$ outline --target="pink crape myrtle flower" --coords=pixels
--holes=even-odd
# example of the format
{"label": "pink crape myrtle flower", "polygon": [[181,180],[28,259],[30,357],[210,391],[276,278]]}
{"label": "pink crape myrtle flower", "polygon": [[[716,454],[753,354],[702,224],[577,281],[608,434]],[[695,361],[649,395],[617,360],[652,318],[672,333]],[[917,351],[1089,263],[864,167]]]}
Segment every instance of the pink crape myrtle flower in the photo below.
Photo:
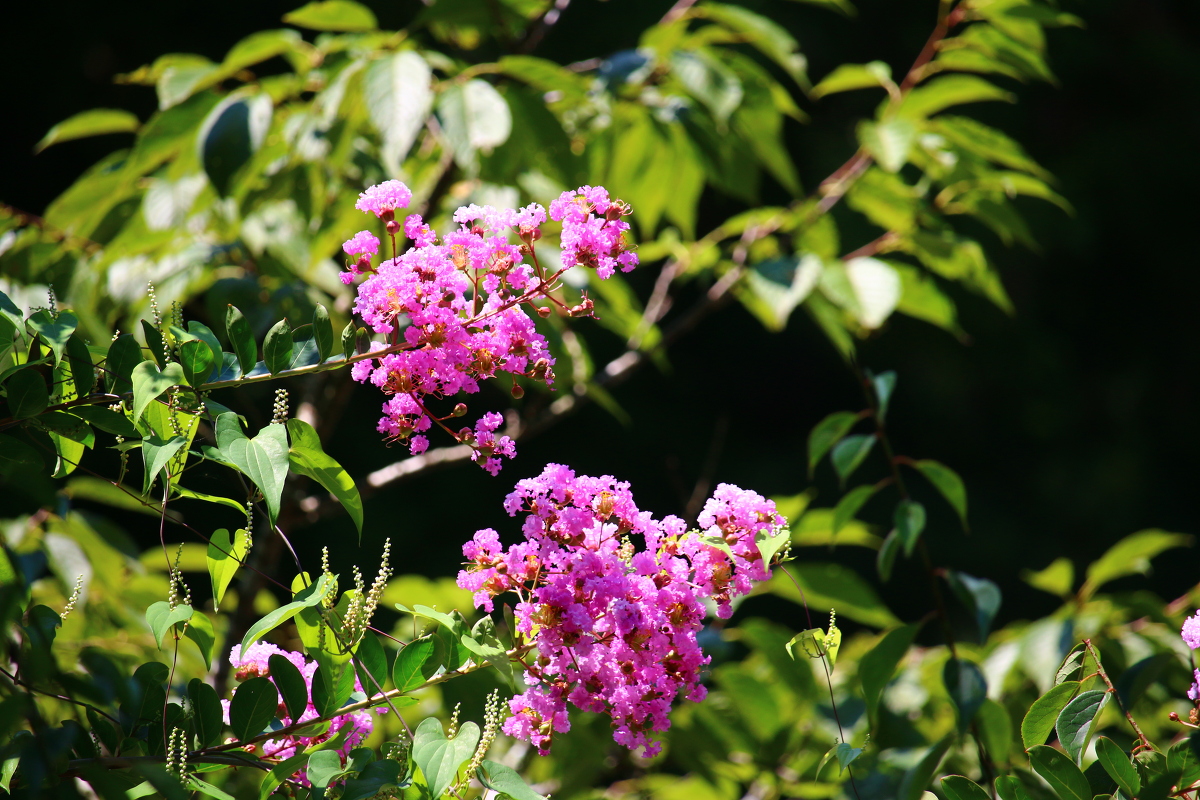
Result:
{"label": "pink crape myrtle flower", "polygon": [[[491,613],[497,595],[514,593],[516,629],[535,645],[537,656],[526,659],[525,691],[512,698],[504,731],[548,753],[554,733],[569,730],[568,704],[610,716],[616,742],[653,756],[661,747],[649,734],[668,729],[670,705],[678,695],[697,702],[706,696],[700,672],[709,661],[696,640],[706,614],[705,600],[716,600],[723,616],[728,616],[732,598],[748,593],[751,580],[765,580],[771,573],[754,544],[757,532],[777,534],[787,526],[772,502],[755,493],[722,483],[700,517],[708,532],[688,531],[684,522],[673,515],[660,520],[636,507],[628,484],[611,477],[578,476],[566,466],[551,464],[538,477],[522,480],[504,502],[510,516],[524,513],[523,541],[504,549],[495,530],[481,530],[462,548],[467,561],[456,582],[473,593],[475,606]],[[701,539],[720,535],[734,557]]]}
{"label": "pink crape myrtle flower", "polygon": [[630,213],[629,206],[619,201],[612,201],[604,187],[583,186],[573,191],[565,191],[550,206],[550,218],[562,222],[561,257],[564,266],[581,265],[595,269],[598,277],[604,279],[612,276],[618,267],[625,272],[633,270],[639,263],[638,256],[626,248],[625,233],[631,226],[620,218]]}
{"label": "pink crape myrtle flower", "polygon": [[397,209],[406,208],[411,199],[412,194],[408,187],[399,180],[389,180],[380,184],[370,187],[361,193],[355,207],[361,211],[374,214],[379,218],[385,221],[390,221],[394,219],[394,214]]}
{"label": "pink crape myrtle flower", "polygon": [[348,263],[348,271],[340,274],[343,283],[349,285],[352,281],[354,276],[372,272],[371,258],[378,253],[379,241],[375,236],[368,231],[361,231],[343,244],[343,251],[354,260]]}
{"label": "pink crape myrtle flower", "polygon": [[[349,752],[362,744],[374,729],[372,714],[364,710],[338,716],[333,718],[327,731],[317,736],[284,736],[262,742],[263,756],[269,759],[282,761],[301,752],[310,745],[320,743],[345,732],[348,736],[337,752],[345,765]],[[272,655],[282,655],[300,671],[311,698],[311,684],[318,665],[298,652],[284,650],[272,644],[260,641],[249,646],[242,655],[241,645],[235,645],[230,652],[229,660],[236,680],[241,682],[253,677],[265,677],[274,682],[269,670],[269,660]],[[294,721],[289,715],[286,706],[281,702],[275,715],[284,726],[320,717],[310,700],[304,712]],[[221,700],[225,724],[229,723],[230,700]],[[304,772],[300,771],[294,779],[308,786]],[[355,690],[364,691],[356,676]],[[386,713],[387,708],[376,708],[375,713]]]}
{"label": "pink crape myrtle flower", "polygon": [[1185,643],[1193,650],[1200,649],[1200,611],[1186,619],[1182,628],[1181,635]]}

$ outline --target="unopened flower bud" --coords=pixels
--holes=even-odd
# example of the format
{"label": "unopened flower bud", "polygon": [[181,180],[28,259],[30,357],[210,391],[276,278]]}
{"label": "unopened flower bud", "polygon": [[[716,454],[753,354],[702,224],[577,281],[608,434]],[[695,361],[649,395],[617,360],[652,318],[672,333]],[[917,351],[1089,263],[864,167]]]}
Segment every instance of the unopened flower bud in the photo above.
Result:
{"label": "unopened flower bud", "polygon": [[452,413],[456,417],[461,417],[466,414],[468,409],[466,404],[459,402],[454,408]]}
{"label": "unopened flower bud", "polygon": [[516,399],[521,399],[524,395],[524,389],[518,384],[514,383],[512,386],[511,393],[512,397]]}
{"label": "unopened flower bud", "polygon": [[[390,208],[385,208],[380,210],[378,215],[380,219],[390,224],[394,221],[394,210]],[[391,232],[389,228],[389,233]]]}
{"label": "unopened flower bud", "polygon": [[386,226],[386,231],[389,236],[394,236],[398,234],[401,227],[399,223],[393,219],[387,221]]}
{"label": "unopened flower bud", "polygon": [[538,315],[543,319],[549,317],[551,312],[551,308],[547,306],[539,307],[538,306],[537,311]]}
{"label": "unopened flower bud", "polygon": [[372,272],[372,266],[370,257],[366,255],[361,255],[355,266],[355,271],[359,273]]}
{"label": "unopened flower bud", "polygon": [[475,441],[475,436],[473,430],[468,427],[464,427],[459,432],[457,437],[460,442],[469,444]]}

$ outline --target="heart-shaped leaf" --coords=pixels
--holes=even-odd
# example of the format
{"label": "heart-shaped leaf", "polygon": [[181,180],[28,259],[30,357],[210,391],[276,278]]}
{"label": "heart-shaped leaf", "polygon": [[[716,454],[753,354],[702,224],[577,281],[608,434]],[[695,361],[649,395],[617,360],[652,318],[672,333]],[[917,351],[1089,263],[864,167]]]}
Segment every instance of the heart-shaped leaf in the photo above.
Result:
{"label": "heart-shaped leaf", "polygon": [[212,655],[216,640],[215,630],[212,622],[204,612],[194,612],[189,621],[184,635],[196,644],[205,660],[206,668],[211,668]]}
{"label": "heart-shaped leaf", "polygon": [[133,421],[140,421],[148,405],[171,387],[186,383],[182,367],[177,363],[169,363],[160,371],[151,361],[143,361],[132,367],[131,378],[134,398],[133,409]]}
{"label": "heart-shaped leaf", "polygon": [[207,550],[207,565],[210,576],[215,604],[219,606],[226,590],[249,550],[250,538],[248,531],[239,528],[231,538],[227,529],[221,528],[212,534]]}
{"label": "heart-shaped leaf", "polygon": [[228,412],[219,416],[215,425],[218,447],[223,455],[249,477],[262,491],[272,526],[278,514],[281,496],[289,465],[287,437],[285,427],[280,424],[267,424],[254,439],[249,439],[242,431],[236,414]]}
{"label": "heart-shaped leaf", "polygon": [[453,739],[447,739],[439,719],[429,717],[419,725],[414,733],[412,750],[413,758],[425,777],[431,796],[436,798],[441,797],[453,782],[461,765],[472,756],[481,734],[477,724],[469,721],[462,724]]}
{"label": "heart-shaped leaf", "polygon": [[515,770],[504,765],[487,760],[482,760],[477,776],[482,785],[500,794],[504,794],[516,800],[547,800],[544,796],[533,791]]}
{"label": "heart-shaped leaf", "polygon": [[173,608],[165,601],[160,601],[151,605],[147,610],[145,616],[148,624],[160,649],[166,632],[177,623],[185,621],[191,618],[194,612],[190,605],[180,604]]}
{"label": "heart-shaped leaf", "polygon": [[64,311],[53,317],[48,310],[43,309],[30,316],[25,322],[27,329],[41,340],[50,348],[54,355],[56,364],[61,363],[68,340],[78,325],[78,319],[74,313],[68,311]]}
{"label": "heart-shaped leaf", "polygon": [[[165,441],[154,436],[143,438],[141,449],[144,461],[145,471],[143,491],[144,496],[149,494],[152,484],[162,470],[166,467],[168,462],[186,443],[186,439],[181,436],[175,436]],[[168,475],[168,480],[173,476]]]}

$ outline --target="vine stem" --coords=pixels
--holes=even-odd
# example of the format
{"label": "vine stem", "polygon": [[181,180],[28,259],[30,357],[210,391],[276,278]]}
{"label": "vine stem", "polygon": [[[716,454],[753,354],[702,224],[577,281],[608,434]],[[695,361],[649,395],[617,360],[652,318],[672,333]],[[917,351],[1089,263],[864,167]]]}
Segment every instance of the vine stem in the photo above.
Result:
{"label": "vine stem", "polygon": [[1118,693],[1102,665],[1099,656],[1094,647],[1090,638],[1086,638],[1082,641],[1086,649],[1096,663],[1097,670],[1096,674],[1101,678],[1107,687],[1107,691],[1113,695],[1118,707],[1124,715],[1139,739],[1140,744],[1136,749],[1152,749],[1152,744],[1141,729],[1128,709],[1126,709]]}

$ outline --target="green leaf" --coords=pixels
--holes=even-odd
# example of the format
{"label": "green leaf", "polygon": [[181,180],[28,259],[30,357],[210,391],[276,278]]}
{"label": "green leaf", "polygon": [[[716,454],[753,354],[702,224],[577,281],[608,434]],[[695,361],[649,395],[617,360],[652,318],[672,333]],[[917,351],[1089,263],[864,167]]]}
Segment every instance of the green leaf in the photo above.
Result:
{"label": "green leaf", "polygon": [[370,696],[386,690],[386,684],[388,677],[387,660],[385,652],[377,637],[372,632],[367,631],[355,650],[356,660],[355,668],[364,691]]}
{"label": "green leaf", "polygon": [[290,367],[293,342],[292,332],[285,318],[276,323],[268,332],[264,341],[263,354],[266,367],[272,374],[276,374]]}
{"label": "green leaf", "polygon": [[765,16],[754,13],[742,7],[723,3],[707,2],[696,6],[696,13],[720,23],[735,32],[782,68],[794,80],[802,86],[807,84],[806,70],[807,62],[800,52],[798,43],[784,28]]}
{"label": "green leaf", "polygon": [[279,512],[282,490],[287,476],[289,463],[287,435],[285,425],[273,423],[264,426],[253,439],[245,437],[236,414],[228,412],[218,416],[215,427],[218,446],[222,454],[252,480],[261,491],[267,506],[270,521],[273,526]]}
{"label": "green leaf", "polygon": [[432,72],[427,62],[414,50],[406,50],[374,60],[367,69],[363,82],[363,94],[371,121],[384,140],[381,155],[385,165],[398,165],[403,161],[424,125],[434,100],[432,89]]}
{"label": "green leaf", "polygon": [[987,791],[974,782],[967,778],[959,775],[952,775],[941,778],[941,784],[944,792],[949,800],[992,800]]}
{"label": "green leaf", "polygon": [[140,434],[125,415],[100,406],[78,406],[73,408],[72,412],[100,430],[127,438],[139,438]]}
{"label": "green leaf", "polygon": [[482,760],[477,775],[480,782],[484,787],[517,800],[546,800],[546,797],[535,792],[531,789],[516,771],[504,765],[487,760]]}
{"label": "green leaf", "polygon": [[245,635],[241,643],[241,649],[243,653],[248,646],[276,627],[292,617],[303,608],[316,606],[323,600],[336,576],[324,574],[317,581],[294,595],[294,599],[270,612],[252,625]]}
{"label": "green leaf", "polygon": [[814,100],[833,93],[876,87],[886,88],[895,85],[892,80],[890,67],[885,62],[875,61],[864,64],[844,64],[837,67],[813,88],[811,95]]}
{"label": "green leaf", "polygon": [[247,36],[235,44],[228,52],[221,65],[221,73],[228,75],[234,75],[241,70],[274,57],[291,53],[302,39],[296,31],[288,29],[258,31]]}
{"label": "green leaf", "polygon": [[221,704],[215,689],[199,678],[193,678],[188,685],[188,694],[193,711],[193,720],[200,747],[209,747],[220,740],[223,726],[223,713]]}
{"label": "green leaf", "polygon": [[320,750],[313,753],[309,757],[306,769],[307,775],[314,788],[323,789],[338,775],[344,771],[339,753],[334,750]]}
{"label": "green leaf", "polygon": [[837,614],[874,627],[887,628],[898,626],[900,622],[886,607],[870,585],[852,570],[837,564],[813,562],[794,562],[786,568],[804,590],[804,599],[793,583],[780,571],[765,585],[768,591],[802,605],[806,598],[808,607],[817,610],[836,608]]}
{"label": "green leaf", "polygon": [[341,800],[364,800],[378,796],[388,796],[386,790],[395,788],[400,783],[403,764],[396,760],[387,758],[367,764],[355,777],[344,782]]}
{"label": "green leaf", "polygon": [[161,367],[167,363],[166,346],[161,331],[155,326],[144,320],[140,321],[144,336],[146,346],[150,351],[155,363]]}
{"label": "green leaf", "polygon": [[316,481],[339,500],[356,525],[361,538],[363,519],[363,507],[360,494],[352,478],[338,462],[324,453],[318,434],[308,423],[298,419],[290,419],[287,423],[287,430],[291,437],[291,447],[289,451],[289,462],[292,470]]}
{"label": "green leaf", "polygon": [[312,325],[313,336],[319,355],[319,359],[322,363],[329,358],[333,352],[334,338],[334,333],[328,312],[324,305],[318,303],[315,308]]}
{"label": "green leaf", "polygon": [[989,580],[975,577],[959,571],[949,570],[944,574],[946,579],[955,594],[972,615],[975,621],[980,643],[985,642],[992,623],[1001,605],[1001,591],[995,583]]}
{"label": "green leaf", "polygon": [[348,359],[356,353],[356,337],[357,333],[354,321],[352,319],[343,330],[340,340],[342,346],[344,358]]}
{"label": "green leaf", "polygon": [[1102,690],[1093,690],[1080,693],[1066,705],[1057,717],[1055,727],[1060,743],[1075,762],[1079,764],[1084,750],[1090,737],[1092,723],[1096,717],[1108,693]]}
{"label": "green leaf", "polygon": [[906,556],[910,556],[923,530],[926,519],[925,510],[921,504],[911,500],[902,500],[897,506],[894,515],[894,524],[899,540],[902,545]]}
{"label": "green leaf", "polygon": [[897,173],[908,161],[909,153],[919,131],[911,121],[901,118],[894,118],[889,120],[877,123],[864,121],[859,124],[858,135],[861,144],[886,172]]}
{"label": "green leaf", "polygon": [[835,471],[839,478],[839,482],[844,485],[847,478],[860,466],[872,449],[876,441],[876,436],[872,434],[863,434],[845,437],[833,447],[831,458]]}
{"label": "green leaf", "polygon": [[784,526],[779,532],[773,533],[766,529],[758,531],[755,535],[755,543],[758,548],[764,565],[769,565],[774,556],[784,547],[791,543],[791,532]]}
{"label": "green leaf", "polygon": [[314,30],[344,32],[360,32],[376,30],[378,26],[374,13],[367,7],[351,0],[320,0],[316,2],[311,2],[283,16],[284,22],[295,26]]}
{"label": "green leaf", "polygon": [[876,415],[881,422],[885,421],[890,402],[890,400],[895,388],[897,377],[895,371],[888,371],[875,375],[870,375],[871,386],[877,401]]}
{"label": "green leaf", "polygon": [[307,708],[309,700],[309,692],[303,676],[294,664],[284,656],[277,654],[272,654],[268,660],[268,664],[270,675],[283,700],[288,712],[288,716],[293,722],[299,720]]}
{"label": "green leaf", "polygon": [[1001,764],[1007,762],[1013,736],[1012,721],[1006,708],[995,700],[987,698],[976,715],[976,721],[980,740],[992,761]]}
{"label": "green leaf", "polygon": [[943,681],[946,689],[958,712],[958,725],[960,733],[965,731],[986,698],[987,690],[986,680],[978,665],[962,659],[952,658],[947,661],[943,670]]}
{"label": "green leaf", "polygon": [[[199,153],[203,169],[216,192],[222,197],[230,195],[234,176],[261,146],[271,123],[273,108],[272,100],[267,94],[247,95],[228,96],[211,111],[201,127],[198,138]],[[243,364],[244,372],[249,369]]]}
{"label": "green leaf", "polygon": [[1029,749],[1029,759],[1034,771],[1045,780],[1062,800],[1092,800],[1092,794],[1087,779],[1076,765],[1066,756],[1053,748],[1038,743]]}
{"label": "green leaf", "polygon": [[923,793],[932,780],[941,762],[954,740],[955,734],[951,732],[929,748],[919,762],[908,770],[902,779],[898,795],[901,800],[921,800]]}
{"label": "green leaf", "polygon": [[1165,550],[1190,545],[1192,537],[1183,534],[1171,533],[1157,529],[1146,529],[1130,535],[1120,540],[1087,568],[1086,579],[1080,593],[1083,598],[1089,598],[1103,584],[1121,577],[1136,574],[1148,574],[1151,567],[1150,560]]}
{"label": "green leaf", "polygon": [[489,152],[507,140],[512,130],[512,116],[507,102],[491,84],[481,79],[473,79],[462,85],[455,84],[440,94],[437,103],[438,118],[458,164],[465,170],[472,171],[477,169],[477,151]]}
{"label": "green leaf", "polygon": [[180,363],[183,370],[184,377],[188,384],[194,387],[198,387],[208,380],[212,374],[215,363],[212,352],[207,343],[199,340],[191,340],[183,343],[180,347]]}
{"label": "green leaf", "polygon": [[34,417],[44,412],[49,403],[49,394],[44,380],[38,372],[30,367],[14,372],[3,385],[7,393],[9,411],[13,419],[26,419]]}
{"label": "green leaf", "polygon": [[[273,792],[298,771],[305,768],[310,758],[310,754],[303,752],[287,759],[275,765],[264,777],[259,788],[258,800],[266,800]],[[320,752],[335,752],[333,751],[316,751]]]}
{"label": "green leaf", "polygon": [[26,328],[45,343],[53,352],[56,364],[61,363],[68,341],[78,326],[78,319],[74,313],[67,311],[60,312],[57,317],[51,316],[48,310],[43,309],[33,314],[25,322]]}
{"label": "green leaf", "polygon": [[0,434],[0,472],[7,474],[12,470],[23,470],[27,469],[40,470],[43,462],[37,450],[21,441],[5,434]]}
{"label": "green leaf", "polygon": [[1099,762],[1112,779],[1116,782],[1122,793],[1127,797],[1136,797],[1141,791],[1141,780],[1128,754],[1107,737],[1098,737],[1096,744],[1096,752]]}
{"label": "green leaf", "polygon": [[414,731],[412,751],[413,758],[426,780],[430,795],[435,798],[441,797],[453,782],[460,766],[473,755],[480,736],[479,727],[473,722],[467,721],[461,725],[453,739],[447,739],[440,721],[435,718],[426,718]]}
{"label": "green leaf", "polygon": [[333,669],[322,663],[314,673],[311,691],[313,705],[322,717],[328,716],[344,705],[354,689],[355,671],[344,666]]}
{"label": "green leaf", "polygon": [[230,727],[238,741],[245,741],[261,734],[275,716],[279,704],[279,696],[275,686],[270,680],[264,677],[252,677],[240,684],[234,692],[229,708]]}
{"label": "green leaf", "polygon": [[440,666],[439,659],[435,658],[439,640],[432,636],[424,636],[410,642],[398,653],[393,668],[393,683],[398,691],[407,692],[417,689],[436,673]]}
{"label": "green leaf", "polygon": [[[142,494],[147,496],[155,480],[167,466],[169,461],[186,445],[187,441],[183,436],[174,436],[165,441],[155,436],[150,436],[143,439],[141,449],[145,467],[144,482]],[[168,473],[167,480],[176,477]]]}
{"label": "green leaf", "polygon": [[121,334],[109,347],[105,360],[105,365],[108,375],[108,384],[110,392],[122,394],[132,391],[131,377],[134,367],[144,361],[140,346],[131,334]]}
{"label": "green leaf", "polygon": [[995,782],[996,792],[1002,800],[1030,800],[1030,797],[1017,777],[1010,775],[998,777]]}
{"label": "green leaf", "polygon": [[238,529],[231,539],[228,529],[221,528],[213,533],[208,544],[206,562],[211,581],[215,606],[219,606],[227,588],[250,549],[250,536],[247,530]]}
{"label": "green leaf", "polygon": [[207,668],[211,668],[213,651],[216,641],[216,633],[212,622],[204,612],[196,611],[192,616],[184,632],[186,637],[192,640],[198,646]]}
{"label": "green leaf", "polygon": [[810,478],[814,471],[816,465],[827,452],[848,433],[860,418],[860,415],[846,411],[831,413],[815,426],[809,436],[808,443],[808,452],[809,472]]}
{"label": "green leaf", "polygon": [[1021,738],[1027,751],[1036,745],[1044,744],[1051,731],[1059,714],[1079,688],[1081,684],[1077,681],[1065,681],[1051,689],[1035,701],[1026,714],[1021,724]]}
{"label": "green leaf", "polygon": [[863,752],[863,748],[855,748],[844,742],[837,743],[835,751],[837,759],[839,763],[840,772],[844,772],[847,767]]}
{"label": "green leaf", "polygon": [[160,371],[151,361],[142,361],[133,368],[131,377],[134,398],[133,409],[133,421],[139,422],[150,403],[167,391],[170,387],[186,383],[182,367],[177,363],[169,363]]}
{"label": "green leaf", "polygon": [[226,319],[226,333],[243,374],[249,373],[254,367],[257,362],[257,347],[248,322],[240,310],[232,305],[228,305]]}
{"label": "green leaf", "polygon": [[955,74],[937,77],[914,89],[906,96],[898,111],[900,115],[921,119],[931,116],[952,106],[961,104],[988,101],[1014,102],[1015,96],[985,79],[972,75]]}
{"label": "green leaf", "polygon": [[872,649],[862,656],[858,672],[869,717],[874,720],[884,690],[892,678],[898,665],[912,644],[921,624],[915,623],[892,629],[887,632]]}
{"label": "green leaf", "polygon": [[151,605],[146,612],[145,617],[157,644],[161,650],[164,636],[175,624],[189,620],[194,612],[190,605],[180,604],[173,608],[165,601],[160,601]]}
{"label": "green leaf", "polygon": [[879,485],[863,485],[854,488],[843,496],[834,509],[832,527],[832,531],[835,535],[852,520],[861,508],[874,494],[878,489]]}
{"label": "green leaf", "polygon": [[926,459],[911,462],[911,466],[918,470],[942,495],[956,511],[964,528],[967,529],[967,497],[964,483],[955,471],[935,460]]}
{"label": "green leaf", "polygon": [[1071,560],[1065,557],[1060,557],[1043,569],[1036,572],[1027,569],[1022,571],[1020,578],[1033,587],[1060,597],[1065,598],[1071,594],[1074,583],[1074,566]]}

